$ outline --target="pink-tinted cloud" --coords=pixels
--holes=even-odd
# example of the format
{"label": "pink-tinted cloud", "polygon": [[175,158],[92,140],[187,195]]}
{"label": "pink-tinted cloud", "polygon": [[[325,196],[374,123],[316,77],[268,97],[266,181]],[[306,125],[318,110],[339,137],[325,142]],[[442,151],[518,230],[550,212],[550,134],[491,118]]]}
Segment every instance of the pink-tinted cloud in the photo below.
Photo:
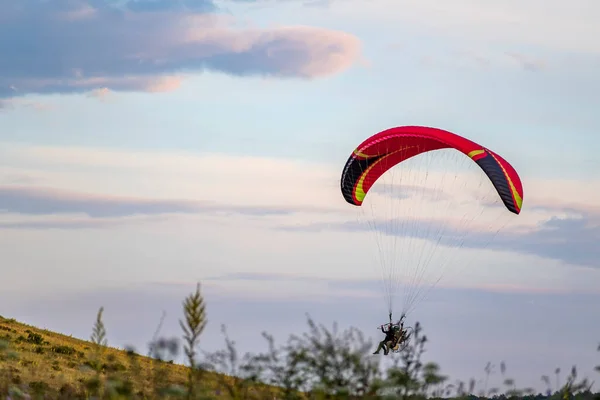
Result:
{"label": "pink-tinted cloud", "polygon": [[181,82],[179,76],[210,70],[238,76],[256,75],[283,78],[316,78],[331,75],[346,69],[360,58],[360,41],[354,36],[343,32],[304,26],[241,29],[235,27],[235,19],[220,14],[206,13],[216,8],[206,0],[157,2],[139,1],[127,3],[125,7],[116,8],[107,0],[59,0],[51,2],[36,0],[7,0],[0,2],[0,54],[8,55],[0,58],[0,98],[8,98],[27,94],[66,93],[84,92],[104,88],[115,91],[163,91],[175,89]]}
{"label": "pink-tinted cloud", "polygon": [[29,101],[24,99],[18,98],[13,98],[1,99],[0,97],[0,109],[7,109],[16,107],[32,109],[38,111],[47,111],[53,108],[51,105],[41,102],[33,101]]}
{"label": "pink-tinted cloud", "polygon": [[131,221],[124,219],[88,219],[77,218],[73,219],[44,220],[24,221],[18,221],[8,222],[0,221],[0,229],[17,230],[23,229],[28,230],[48,230],[52,229],[69,230],[94,229],[112,228],[116,226],[124,225]]}
{"label": "pink-tinted cloud", "polygon": [[101,100],[105,100],[109,95],[110,97],[111,92],[108,88],[104,87],[102,88],[96,89],[90,92],[88,96],[93,97],[100,99]]}
{"label": "pink-tinted cloud", "polygon": [[530,201],[529,207],[534,210],[538,210],[559,213],[569,213],[583,216],[596,215],[600,216],[600,205],[574,201],[559,201],[555,199],[535,199],[534,201]]}
{"label": "pink-tinted cloud", "polygon": [[[326,212],[326,210],[308,207],[290,207],[248,206],[221,204],[210,202],[179,200],[162,200],[134,197],[112,196],[73,192],[48,188],[16,186],[0,186],[0,213],[25,215],[30,216],[54,216],[85,215],[94,219],[113,219],[125,217],[144,216],[157,216],[171,214],[214,214],[227,215],[234,214],[252,216],[286,215],[306,211],[317,211]],[[56,220],[1,222],[0,228],[66,227],[70,228],[98,226],[102,224],[110,224],[114,222],[91,222],[87,219]]]}

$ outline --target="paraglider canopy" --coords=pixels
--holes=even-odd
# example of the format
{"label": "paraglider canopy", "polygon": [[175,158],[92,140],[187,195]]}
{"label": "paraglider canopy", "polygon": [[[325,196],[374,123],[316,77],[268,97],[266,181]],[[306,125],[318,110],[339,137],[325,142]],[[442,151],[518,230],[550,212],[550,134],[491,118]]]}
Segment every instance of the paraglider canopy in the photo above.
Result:
{"label": "paraglider canopy", "polygon": [[445,130],[435,128],[419,126],[403,126],[389,129],[381,132],[367,139],[361,143],[349,158],[344,168],[341,180],[341,191],[347,202],[354,205],[360,206],[369,190],[381,175],[394,166],[412,157],[427,152],[447,148],[452,148],[465,154],[480,166],[494,186],[508,210],[516,214],[520,213],[523,196],[523,190],[520,178],[512,166],[499,155],[484,147],[474,142]]}
{"label": "paraglider canopy", "polygon": [[[340,180],[341,192],[346,202],[356,207],[360,222],[365,222],[366,229],[371,231],[376,244],[388,310],[391,314],[394,294],[402,283],[405,300],[402,311],[407,314],[418,299],[423,299],[423,282],[431,277],[432,287],[440,280],[445,268],[450,265],[465,267],[472,252],[459,252],[459,248],[484,249],[507,222],[501,221],[520,214],[523,201],[523,187],[519,176],[513,166],[497,153],[475,142],[443,129],[421,126],[402,126],[388,129],[371,136],[358,145],[346,161]],[[427,276],[428,269],[438,276]]]}

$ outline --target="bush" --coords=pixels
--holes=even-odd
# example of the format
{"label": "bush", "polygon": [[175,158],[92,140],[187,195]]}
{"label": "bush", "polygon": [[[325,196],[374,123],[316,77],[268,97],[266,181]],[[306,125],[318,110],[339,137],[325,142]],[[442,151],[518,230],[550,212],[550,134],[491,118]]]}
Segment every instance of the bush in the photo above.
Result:
{"label": "bush", "polygon": [[51,347],[51,351],[57,354],[70,355],[77,353],[74,347],[63,345],[56,345],[58,346],[53,346]]}

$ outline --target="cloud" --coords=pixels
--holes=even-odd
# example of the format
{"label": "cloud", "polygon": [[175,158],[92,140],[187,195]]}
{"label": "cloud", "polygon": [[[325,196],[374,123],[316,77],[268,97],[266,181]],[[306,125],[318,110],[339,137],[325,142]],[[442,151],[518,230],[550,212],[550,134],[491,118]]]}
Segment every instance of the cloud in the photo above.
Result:
{"label": "cloud", "polygon": [[31,109],[42,112],[43,111],[47,111],[53,108],[51,105],[44,103],[36,101],[30,101],[23,99],[15,98],[11,98],[1,99],[0,97],[0,110],[5,109],[11,109],[17,107]]}
{"label": "cloud", "polygon": [[92,90],[88,95],[88,96],[103,100],[107,99],[111,94],[111,92],[108,88],[104,87]]}
{"label": "cloud", "polygon": [[596,39],[600,34],[600,27],[597,22],[600,11],[600,4],[594,0],[576,0],[568,2],[560,0],[533,0],[525,2],[517,0],[504,0],[491,3],[478,0],[457,0],[450,3],[443,3],[436,0],[380,0],[376,2],[370,2],[371,7],[365,7],[363,1],[352,1],[339,7],[345,7],[345,13],[357,14],[363,19],[376,19],[382,24],[389,23],[398,24],[399,20],[427,31],[429,37],[437,35],[450,39],[454,38],[464,42],[484,44],[483,48],[489,48],[498,44],[512,44],[523,45],[530,49],[537,48],[579,53],[600,54],[600,43]]}
{"label": "cloud", "polygon": [[440,201],[445,200],[451,197],[449,193],[438,187],[428,187],[421,185],[422,186],[416,185],[407,184],[403,185],[381,186],[373,186],[369,193],[377,193],[381,195],[390,197],[402,200],[411,198],[417,196],[426,198],[431,201]]}
{"label": "cloud", "polygon": [[546,67],[546,63],[542,60],[540,58],[518,52],[494,52],[487,49],[485,50],[462,49],[454,52],[454,56],[470,61],[482,69],[488,69],[493,66],[519,68],[529,72],[538,72],[544,70]]}
{"label": "cloud", "polygon": [[[11,175],[27,175],[38,179],[44,186],[78,191],[143,198],[189,199],[241,206],[298,207],[306,211],[318,209],[330,213],[336,210],[347,209],[339,193],[339,167],[322,164],[276,158],[268,158],[182,151],[136,151],[84,148],[10,146],[0,147],[0,160],[6,165],[14,165],[10,170]],[[309,197],[305,190],[311,188]]]}
{"label": "cloud", "polygon": [[184,75],[210,70],[237,76],[268,76],[282,78],[315,78],[334,74],[348,68],[360,55],[360,41],[348,33],[313,27],[299,26],[237,29],[234,19],[221,14],[208,14],[216,8],[209,1],[130,1],[120,8],[105,0],[62,0],[51,2],[36,0],[9,0],[0,2],[0,54],[11,55],[1,59],[0,66],[0,98],[9,98],[27,94],[74,93],[108,89],[114,91],[166,91],[177,87]]}
{"label": "cloud", "polygon": [[562,262],[596,268],[600,268],[600,230],[600,215],[586,215],[579,218],[560,218],[554,217],[542,224],[538,229],[533,232],[515,235],[503,234],[496,240],[492,241],[490,247],[538,255],[544,257],[564,261]]}
{"label": "cloud", "polygon": [[218,276],[208,277],[203,280],[208,281],[224,281],[233,280],[256,281],[299,281],[316,282],[323,279],[319,277],[303,276],[295,274],[257,273],[230,273],[224,274]]}
{"label": "cloud", "polygon": [[63,219],[61,220],[50,220],[22,221],[10,222],[0,221],[0,229],[12,229],[35,230],[59,229],[64,230],[95,229],[112,228],[114,227],[131,223],[131,219],[73,219],[71,220]]}
{"label": "cloud", "polygon": [[140,12],[153,12],[176,11],[189,11],[205,13],[214,12],[218,10],[213,1],[209,0],[130,0],[125,3],[125,7],[131,11]]}
{"label": "cloud", "polygon": [[[532,229],[517,226],[512,229],[504,229],[499,232],[479,229],[476,224],[467,224],[463,226],[449,225],[447,221],[439,219],[399,219],[392,221],[382,221],[369,226],[355,222],[346,222],[314,223],[310,224],[278,227],[280,230],[291,231],[317,232],[331,230],[335,231],[358,232],[374,229],[386,235],[423,239],[443,245],[475,249],[486,249],[508,251],[539,256],[544,258],[558,260],[568,264],[578,265],[600,269],[600,214],[592,214],[586,209],[575,209],[569,206],[565,211],[572,212],[577,211],[580,216],[553,217],[540,223]],[[391,225],[397,229],[390,229]]]}
{"label": "cloud", "polygon": [[[583,291],[569,287],[557,285],[545,285],[539,282],[535,285],[524,283],[493,283],[489,284],[479,282],[475,284],[465,282],[461,285],[449,284],[441,280],[434,286],[440,288],[458,288],[476,290],[482,290],[500,293],[522,293],[539,294],[546,293],[561,294],[579,292]],[[252,282],[262,282],[266,284],[279,284],[283,282],[300,282],[308,284],[320,284],[324,281],[322,276],[300,274],[296,272],[280,273],[257,273],[246,272],[242,273],[228,273],[204,278],[203,281],[213,286],[219,282],[233,282],[237,281]],[[346,296],[350,291],[358,297],[380,297],[382,293],[382,279],[341,279],[327,278],[326,283],[328,293],[332,296]],[[189,282],[156,282],[160,285],[189,285]],[[596,290],[592,290],[588,293],[600,293]],[[409,286],[401,290],[410,290]]]}
{"label": "cloud", "polygon": [[533,72],[543,70],[545,66],[544,62],[540,60],[527,55],[520,53],[512,52],[508,52],[505,54],[513,60],[524,69]]}
{"label": "cloud", "polygon": [[8,172],[4,173],[0,170],[0,185],[27,185],[36,183],[37,179],[24,173],[20,173]]}
{"label": "cloud", "polygon": [[[110,218],[143,215],[220,213],[225,214],[238,214],[254,216],[285,215],[303,210],[299,208],[246,206],[239,206],[201,202],[178,200],[161,200],[84,194],[60,190],[22,187],[6,187],[0,187],[0,212],[27,215],[83,214],[93,218]],[[37,222],[2,223],[3,227],[38,227],[58,226],[55,221]],[[83,221],[66,221],[58,224],[67,227],[89,227],[90,223],[97,224],[97,222]]]}
{"label": "cloud", "polygon": [[298,3],[306,7],[325,8],[331,6],[335,0],[229,0],[235,3],[250,4],[257,4],[264,5],[265,3],[278,4],[283,4]]}
{"label": "cloud", "polygon": [[0,187],[0,209],[6,213],[14,213],[34,215],[63,214],[84,214],[94,218],[100,218],[137,215],[141,214],[150,215],[169,213],[193,213],[201,210],[200,205],[188,202],[164,201],[136,199],[116,198],[79,194],[47,189],[34,189],[22,187]]}
{"label": "cloud", "polygon": [[[37,184],[64,189],[60,191],[34,187],[0,186],[0,208],[9,208],[10,212],[42,216],[53,213],[69,217],[78,214],[117,218],[135,215],[201,214],[278,215],[282,219],[252,219],[267,230],[295,232],[304,237],[321,238],[314,232],[357,232],[367,228],[355,223],[357,207],[348,207],[339,194],[339,166],[275,159],[181,152],[130,152],[119,150],[96,150],[87,148],[23,147],[6,146],[1,150],[0,159],[15,166],[6,172],[7,178],[27,177]],[[409,237],[434,238],[442,225],[455,236],[441,237],[442,244],[464,239],[463,248],[495,250],[538,256],[597,268],[598,251],[595,245],[600,239],[598,224],[600,216],[598,183],[593,181],[581,182],[558,180],[528,180],[525,206],[521,215],[515,216],[497,205],[497,194],[489,184],[489,203],[478,188],[475,197],[465,187],[480,187],[469,176],[464,179],[471,184],[463,187],[462,181],[441,178],[448,187],[440,186],[434,173],[430,173],[428,181],[431,185],[419,188],[425,197],[394,199],[407,209],[399,216],[408,217],[409,221],[398,219],[398,223],[409,222],[412,229],[402,230]],[[504,229],[494,236],[490,234],[490,222]],[[482,200],[473,218],[473,200]],[[442,197],[435,189],[442,188],[452,198]],[[409,196],[417,187],[407,182]],[[382,197],[376,190],[371,193],[371,200]],[[467,213],[467,224],[463,226],[463,211]],[[486,209],[485,219],[477,213]],[[82,192],[102,194],[82,196]],[[390,204],[384,196],[380,202]],[[430,240],[425,246],[436,246]],[[310,188],[310,196],[306,196],[306,188]],[[381,217],[393,216],[384,212]],[[562,193],[570,193],[566,200]],[[18,165],[28,166],[21,170]]]}

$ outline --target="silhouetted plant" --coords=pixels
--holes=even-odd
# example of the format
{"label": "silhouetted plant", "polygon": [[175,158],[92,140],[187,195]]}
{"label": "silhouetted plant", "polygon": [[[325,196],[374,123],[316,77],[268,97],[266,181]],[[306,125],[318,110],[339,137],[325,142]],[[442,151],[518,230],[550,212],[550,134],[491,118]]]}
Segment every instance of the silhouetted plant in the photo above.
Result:
{"label": "silhouetted plant", "polygon": [[507,368],[505,362],[503,362],[505,361],[501,362],[501,372],[504,378],[503,384],[507,387],[507,389],[505,393],[507,397],[511,398],[514,397],[520,397],[524,395],[524,394],[523,390],[521,390],[517,389],[516,384],[514,378],[506,378],[506,372]]}
{"label": "silhouetted plant", "polygon": [[561,391],[563,398],[570,398],[574,395],[578,393],[584,392],[588,392],[591,388],[587,378],[583,378],[581,381],[577,382],[578,375],[576,366],[573,366],[567,378],[567,380]]}
{"label": "silhouetted plant", "polygon": [[303,388],[308,392],[318,396],[343,396],[341,397],[368,395],[372,394],[372,386],[380,375],[378,359],[370,356],[372,343],[365,340],[363,334],[355,328],[349,328],[339,334],[336,322],[331,333],[322,325],[317,325],[311,318],[307,316],[309,331],[300,336],[292,335],[289,340],[286,349],[304,376],[304,383]]}
{"label": "silhouetted plant", "polygon": [[557,367],[554,372],[555,373],[556,385],[556,391],[558,392],[560,389],[560,377],[561,369],[558,367]]}
{"label": "silhouetted plant", "polygon": [[494,365],[490,362],[488,362],[485,367],[484,369],[485,375],[485,380],[484,385],[483,392],[480,397],[484,397],[489,395],[488,388],[489,381],[490,375],[492,375],[494,371],[495,365]]}
{"label": "silhouetted plant", "polygon": [[233,340],[228,335],[225,327],[223,324],[221,329],[225,339],[225,349],[210,353],[205,353],[206,359],[202,366],[203,368],[210,369],[218,374],[216,376],[221,388],[225,391],[230,398],[235,400],[253,398],[250,396],[257,395],[251,389],[258,383],[260,383],[260,378],[257,374],[257,370],[252,364],[254,356],[248,353],[240,357]]}
{"label": "silhouetted plant", "polygon": [[305,385],[307,378],[303,372],[299,367],[304,358],[301,351],[297,351],[291,343],[279,349],[275,344],[274,338],[270,334],[263,332],[263,336],[267,342],[268,346],[267,352],[255,356],[251,359],[250,368],[253,375],[258,377],[263,382],[269,385],[277,386],[280,388],[279,395],[283,400],[297,400],[303,398],[300,393],[302,389],[306,389]]}
{"label": "silhouetted plant", "polygon": [[[595,371],[600,373],[600,365],[598,365],[595,367]],[[597,350],[599,353],[600,351],[600,345],[599,343]]]}
{"label": "silhouetted plant", "polygon": [[104,309],[100,306],[93,328],[92,334],[90,338],[92,343],[94,344],[94,349],[91,358],[87,364],[95,371],[95,376],[88,379],[85,383],[86,388],[92,396],[101,396],[102,388],[102,376],[101,374],[103,365],[102,361],[102,357],[107,346],[106,331],[102,318]]}
{"label": "silhouetted plant", "polygon": [[178,356],[180,347],[178,338],[165,338],[159,336],[166,316],[166,312],[162,312],[161,318],[148,347],[148,354],[153,360],[152,376],[153,384],[153,394],[155,398],[162,398],[180,394],[183,390],[179,385],[172,382],[169,365],[172,364],[174,359]]}
{"label": "silhouetted plant", "polygon": [[170,369],[169,366],[177,356],[179,352],[179,342],[177,338],[160,338],[152,343],[153,371],[153,379],[155,384],[154,389],[154,395],[161,398],[174,390],[179,390],[171,385]]}
{"label": "silhouetted plant", "polygon": [[431,397],[443,397],[445,390],[444,383],[447,381],[448,377],[441,374],[439,365],[431,362],[424,365],[422,371],[423,391],[426,396],[431,388]]}
{"label": "silhouetted plant", "polygon": [[[596,400],[600,400],[600,392],[596,394],[594,398]],[[595,369],[596,372],[600,373],[600,364],[596,366]],[[600,352],[600,343],[597,348],[597,351]]]}
{"label": "silhouetted plant", "polygon": [[200,284],[198,283],[195,292],[186,298],[183,304],[185,321],[179,321],[181,327],[184,332],[184,351],[190,368],[188,374],[188,392],[187,396],[189,400],[196,394],[197,384],[201,375],[201,367],[197,365],[196,354],[197,356],[196,347],[198,346],[199,338],[205,327],[207,322],[204,301],[200,291]]}
{"label": "silhouetted plant", "polygon": [[547,396],[551,396],[552,392],[551,384],[549,376],[545,375],[544,375],[541,377],[542,383],[543,381],[546,386],[546,394]]}

